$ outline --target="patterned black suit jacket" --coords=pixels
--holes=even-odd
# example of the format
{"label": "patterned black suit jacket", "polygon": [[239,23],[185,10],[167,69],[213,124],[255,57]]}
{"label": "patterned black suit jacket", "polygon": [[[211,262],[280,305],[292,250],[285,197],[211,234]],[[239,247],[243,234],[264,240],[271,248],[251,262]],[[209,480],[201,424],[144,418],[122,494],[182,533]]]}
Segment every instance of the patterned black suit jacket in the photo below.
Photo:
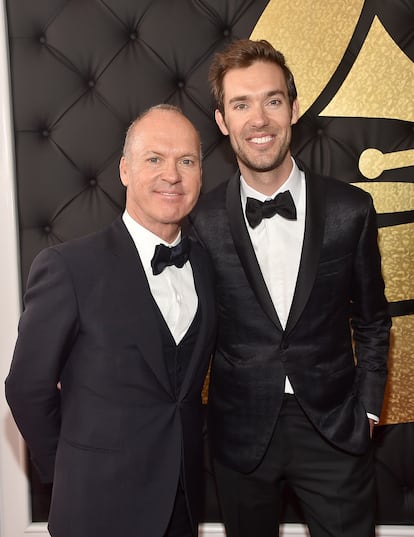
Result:
{"label": "patterned black suit jacket", "polygon": [[[288,375],[299,403],[315,426],[330,442],[352,453],[362,453],[368,449],[370,441],[366,411],[380,415],[386,379],[390,323],[384,289],[377,239],[376,215],[370,195],[352,185],[306,172],[306,214],[304,243],[295,293],[286,329],[282,328],[257,262],[243,217],[240,198],[239,173],[202,197],[191,217],[193,231],[208,250],[215,266],[218,315],[218,341],[213,363],[209,396],[208,429],[213,455],[223,463],[239,471],[248,472],[257,466],[264,454],[274,429],[283,398],[285,379]],[[354,359],[353,343],[357,364]]]}

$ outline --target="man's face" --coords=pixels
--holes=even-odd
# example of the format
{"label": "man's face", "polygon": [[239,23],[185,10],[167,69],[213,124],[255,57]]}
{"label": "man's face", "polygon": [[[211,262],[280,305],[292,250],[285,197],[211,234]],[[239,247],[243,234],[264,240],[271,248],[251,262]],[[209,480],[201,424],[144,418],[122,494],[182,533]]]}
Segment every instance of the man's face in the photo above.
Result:
{"label": "man's face", "polygon": [[216,121],[223,134],[229,135],[231,144],[237,158],[243,176],[255,175],[268,172],[291,165],[289,148],[291,139],[291,126],[298,120],[298,105],[296,100],[291,108],[289,101],[286,84],[282,69],[277,65],[264,61],[258,61],[246,68],[231,69],[224,77],[223,83],[224,97],[224,116],[216,109]]}
{"label": "man's face", "polygon": [[127,198],[126,207],[129,213],[136,221],[156,235],[170,242],[175,239],[182,219],[192,210],[198,198],[201,187],[201,169],[199,137],[191,123],[177,112],[165,110],[153,110],[137,122],[131,134],[130,142],[126,148],[126,153],[122,158],[120,164],[120,174],[122,183],[127,187]]}

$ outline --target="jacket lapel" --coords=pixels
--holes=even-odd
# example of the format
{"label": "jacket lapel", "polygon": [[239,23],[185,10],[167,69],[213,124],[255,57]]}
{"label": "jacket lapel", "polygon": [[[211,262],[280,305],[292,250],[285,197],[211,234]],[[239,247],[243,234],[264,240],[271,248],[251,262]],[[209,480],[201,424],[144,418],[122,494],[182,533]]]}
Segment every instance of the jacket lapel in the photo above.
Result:
{"label": "jacket lapel", "polygon": [[124,301],[125,307],[129,308],[131,317],[136,323],[137,343],[143,357],[165,391],[171,395],[171,386],[163,354],[162,341],[156,309],[156,304],[151,293],[147,279],[138,253],[134,243],[121,218],[114,222],[112,227],[113,233],[112,245],[114,254],[117,258],[118,273],[122,287],[121,292],[125,294]]}
{"label": "jacket lapel", "polygon": [[297,322],[306,304],[313,286],[319,264],[320,254],[324,232],[325,216],[325,194],[321,184],[319,178],[306,172],[306,209],[304,239],[301,258],[294,295],[286,327],[286,332],[290,332]]}
{"label": "jacket lapel", "polygon": [[[311,292],[318,267],[324,230],[325,216],[325,195],[319,179],[306,171],[306,210],[304,239],[301,258],[295,291],[286,327],[286,332],[290,331],[297,322],[305,306]],[[226,202],[232,236],[234,244],[249,282],[262,308],[278,329],[283,330],[276,312],[253,249],[243,215],[240,196],[240,186],[239,173],[237,172],[230,180],[227,189]]]}
{"label": "jacket lapel", "polygon": [[185,376],[180,391],[180,398],[183,398],[186,393],[191,389],[192,382],[199,369],[200,363],[200,359],[206,355],[206,347],[213,338],[214,328],[214,311],[215,305],[213,288],[206,285],[210,280],[203,256],[197,254],[192,247],[190,254],[190,261],[193,273],[195,287],[198,298],[198,308],[201,314],[200,317],[201,322],[199,332]]}
{"label": "jacket lapel", "polygon": [[282,331],[282,327],[260,269],[246,226],[242,209],[240,194],[240,186],[239,171],[229,181],[226,194],[226,206],[229,217],[230,228],[235,247],[249,282],[261,307],[278,329]]}

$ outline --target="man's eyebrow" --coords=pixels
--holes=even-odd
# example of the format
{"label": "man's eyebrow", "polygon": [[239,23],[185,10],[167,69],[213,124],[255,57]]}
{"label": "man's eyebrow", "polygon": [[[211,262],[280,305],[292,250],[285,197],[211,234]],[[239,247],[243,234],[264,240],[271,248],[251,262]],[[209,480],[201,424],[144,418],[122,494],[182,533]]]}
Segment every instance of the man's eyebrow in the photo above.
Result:
{"label": "man's eyebrow", "polygon": [[[143,152],[144,157],[152,156],[163,157],[165,156],[165,153],[161,150],[156,150],[149,149]],[[178,159],[187,158],[199,158],[199,153],[197,152],[184,152],[181,154],[177,154],[176,158]]]}
{"label": "man's eyebrow", "polygon": [[[279,95],[283,96],[287,96],[286,95],[285,91],[276,89],[275,90],[271,90],[261,95],[265,98]],[[248,100],[251,95],[240,95],[234,97],[229,100],[229,104],[231,104],[235,102]]]}

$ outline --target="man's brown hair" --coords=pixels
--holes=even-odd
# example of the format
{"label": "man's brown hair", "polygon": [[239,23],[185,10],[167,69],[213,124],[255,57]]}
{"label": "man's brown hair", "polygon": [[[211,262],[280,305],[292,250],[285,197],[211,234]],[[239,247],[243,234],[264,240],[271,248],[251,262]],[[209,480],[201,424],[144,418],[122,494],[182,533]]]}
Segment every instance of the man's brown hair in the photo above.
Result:
{"label": "man's brown hair", "polygon": [[223,51],[216,53],[210,66],[209,73],[209,81],[211,85],[212,93],[217,103],[217,107],[224,116],[223,89],[223,80],[226,73],[232,69],[245,68],[250,66],[257,61],[261,61],[273,63],[279,66],[282,70],[284,74],[287,86],[289,102],[292,108],[294,100],[298,97],[293,75],[286,64],[284,55],[273,47],[267,40],[260,40],[256,41],[248,39],[232,41]]}

